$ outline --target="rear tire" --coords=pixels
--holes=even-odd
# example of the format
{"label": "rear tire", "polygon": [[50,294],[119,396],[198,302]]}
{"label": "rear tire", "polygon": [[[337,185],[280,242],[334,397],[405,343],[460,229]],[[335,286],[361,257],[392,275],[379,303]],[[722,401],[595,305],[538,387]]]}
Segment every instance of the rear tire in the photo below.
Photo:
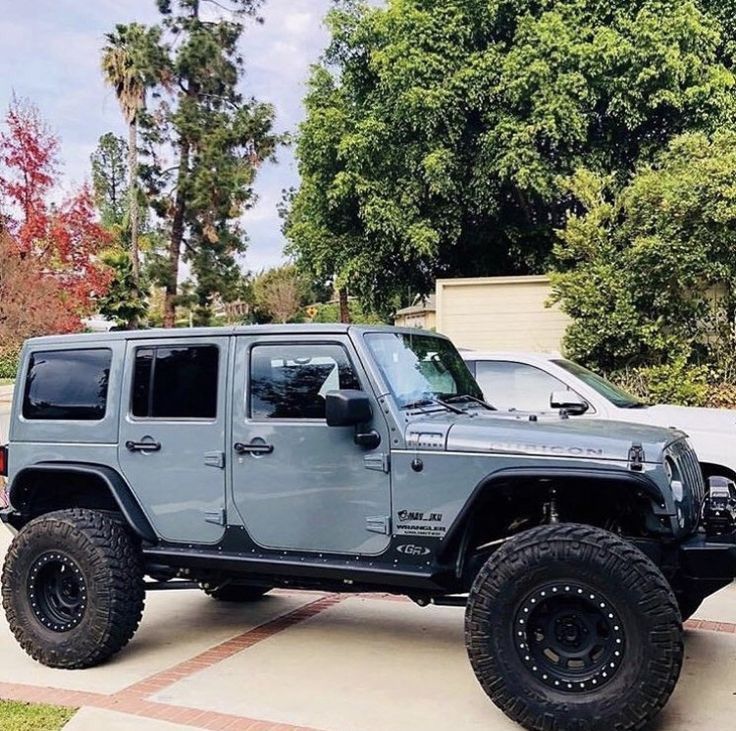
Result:
{"label": "rear tire", "polygon": [[140,548],[119,522],[108,514],[84,509],[70,509],[47,514],[30,521],[14,539],[7,554],[2,574],[2,600],[9,626],[19,644],[35,660],[53,668],[79,669],[98,665],[127,645],[138,627],[144,606],[143,566]]}
{"label": "rear tire", "polygon": [[485,692],[510,718],[532,731],[561,731],[565,729],[600,731],[641,729],[663,708],[673,690],[681,669],[683,650],[681,621],[674,593],[657,567],[635,547],[605,530],[580,525],[568,524],[535,528],[508,540],[486,561],[471,589],[466,613],[465,636],[471,664]]}
{"label": "rear tire", "polygon": [[220,601],[234,603],[248,603],[258,601],[267,593],[271,590],[271,587],[266,587],[247,585],[228,584],[215,589],[204,589],[205,593],[212,598]]}

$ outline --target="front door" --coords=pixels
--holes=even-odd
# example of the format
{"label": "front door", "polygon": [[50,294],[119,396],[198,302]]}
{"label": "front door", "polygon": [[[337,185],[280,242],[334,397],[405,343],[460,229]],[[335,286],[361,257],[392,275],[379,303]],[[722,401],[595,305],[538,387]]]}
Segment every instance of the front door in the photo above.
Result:
{"label": "front door", "polygon": [[[347,336],[337,336],[293,339],[283,336],[257,338],[239,336],[236,354],[232,441],[233,498],[249,534],[257,544],[267,548],[374,555],[384,550],[389,543],[390,481],[388,470],[389,433],[383,415]],[[376,449],[368,450],[355,444],[353,427],[328,427],[325,420],[325,393],[339,389],[363,389],[373,401],[374,418],[370,427],[379,432],[382,441]]]}
{"label": "front door", "polygon": [[132,340],[128,342],[119,445],[119,461],[124,474],[156,530],[165,540],[193,543],[215,543],[223,536],[225,521],[225,440],[227,381],[229,339],[225,337],[186,339]]}

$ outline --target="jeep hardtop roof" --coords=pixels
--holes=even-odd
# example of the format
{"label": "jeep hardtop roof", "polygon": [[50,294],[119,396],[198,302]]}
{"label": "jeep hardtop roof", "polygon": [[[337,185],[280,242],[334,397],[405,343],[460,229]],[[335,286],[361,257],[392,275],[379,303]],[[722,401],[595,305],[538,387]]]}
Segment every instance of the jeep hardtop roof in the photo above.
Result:
{"label": "jeep hardtop roof", "polygon": [[235,335],[285,335],[334,334],[377,332],[400,332],[417,335],[421,334],[447,338],[440,334],[412,327],[404,328],[386,325],[356,325],[337,323],[325,324],[282,324],[248,325],[167,329],[161,328],[112,332],[54,335],[32,338],[27,341],[27,346],[32,346],[92,342],[96,343],[140,339],[209,337]]}

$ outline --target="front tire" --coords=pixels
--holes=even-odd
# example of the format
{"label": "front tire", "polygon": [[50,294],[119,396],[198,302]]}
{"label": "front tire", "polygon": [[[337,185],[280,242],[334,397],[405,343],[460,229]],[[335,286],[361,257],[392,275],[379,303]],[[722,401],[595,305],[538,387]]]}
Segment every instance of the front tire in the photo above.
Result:
{"label": "front tire", "polygon": [[141,619],[145,598],[140,547],[112,515],[85,509],[70,509],[46,514],[29,522],[14,539],[6,557],[2,575],[2,600],[9,626],[19,644],[34,659],[52,668],[80,669],[97,665],[118,652],[133,636]]}
{"label": "front tire", "polygon": [[465,637],[471,664],[482,687],[494,703],[512,719],[532,731],[560,731],[567,729],[598,731],[641,729],[663,708],[674,688],[682,666],[683,651],[681,619],[674,594],[658,568],[633,545],[604,530],[581,525],[569,524],[535,528],[510,539],[492,555],[480,571],[470,592],[466,614]]}

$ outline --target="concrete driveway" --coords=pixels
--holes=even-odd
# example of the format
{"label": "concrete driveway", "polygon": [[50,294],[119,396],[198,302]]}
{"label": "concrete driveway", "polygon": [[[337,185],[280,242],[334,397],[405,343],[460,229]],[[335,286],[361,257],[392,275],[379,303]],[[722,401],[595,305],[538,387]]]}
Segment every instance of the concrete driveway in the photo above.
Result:
{"label": "concrete driveway", "polygon": [[[0,697],[64,704],[83,708],[68,726],[69,731],[126,730],[173,731],[190,727],[258,731],[388,731],[421,728],[431,731],[509,731],[518,728],[497,711],[481,691],[468,665],[463,645],[462,611],[454,608],[420,608],[407,601],[388,597],[347,597],[301,592],[278,592],[249,607],[218,603],[197,591],[151,592],[140,630],[129,646],[107,665],[84,671],[55,671],[36,664],[21,651],[0,619]],[[651,731],[732,730],[736,707],[736,589],[735,585],[710,599],[687,629],[685,668],[674,696]],[[10,537],[0,533],[0,554],[4,554]]]}

